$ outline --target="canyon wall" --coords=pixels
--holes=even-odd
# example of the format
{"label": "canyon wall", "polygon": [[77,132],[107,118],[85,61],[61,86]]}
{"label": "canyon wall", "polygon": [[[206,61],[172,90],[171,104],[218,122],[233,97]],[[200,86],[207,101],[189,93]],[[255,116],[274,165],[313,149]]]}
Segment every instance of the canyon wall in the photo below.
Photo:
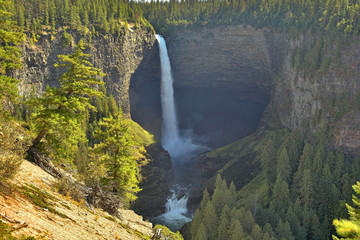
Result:
{"label": "canyon wall", "polygon": [[[282,127],[315,132],[331,123],[333,135],[330,147],[337,148],[341,147],[350,155],[358,151],[360,144],[360,133],[359,108],[351,107],[339,116],[334,116],[342,110],[342,104],[356,105],[359,99],[360,41],[354,39],[342,47],[329,45],[322,53],[322,59],[328,61],[328,65],[322,72],[316,71],[310,74],[305,69],[294,67],[293,54],[305,44],[309,46],[307,51],[312,51],[311,45],[315,37],[301,36],[294,39],[283,33],[279,33],[266,29],[258,29],[240,26],[202,27],[178,27],[166,37],[175,83],[175,96],[182,129],[193,129],[195,135],[212,147],[220,147],[240,139],[258,130],[254,137],[260,136],[259,131],[269,121],[278,121]],[[107,89],[120,102],[125,113],[131,113],[132,118],[156,135],[160,137],[161,125],[160,84],[160,67],[158,49],[153,33],[147,29],[139,29],[122,37],[105,36],[92,39],[91,48],[86,52],[91,54],[91,62],[107,74],[104,78]],[[51,40],[50,35],[43,35],[35,46],[24,45],[24,68],[13,73],[20,81],[19,87],[21,95],[28,95],[33,90],[39,95],[47,85],[56,86],[62,70],[53,67],[58,54],[68,54],[72,51],[71,47],[63,45],[64,39],[61,33]],[[235,143],[223,150],[230,154],[220,152],[206,153],[199,157],[198,164],[194,171],[200,174],[196,177],[194,202],[198,201],[202,189],[210,178],[225,166],[239,188],[250,181],[257,173],[259,166],[253,163],[252,153],[246,146],[251,145],[252,139],[241,142],[241,148]],[[145,194],[142,198],[142,203],[136,207],[149,216],[158,211],[148,211]],[[337,107],[329,108],[329,101],[335,102],[339,96],[345,96],[344,101]],[[151,192],[154,203],[164,198]],[[81,38],[72,32],[74,41],[72,45]],[[149,189],[157,189],[147,178]],[[149,171],[152,175],[156,175],[156,171]],[[161,166],[154,164],[156,168]]]}
{"label": "canyon wall", "polygon": [[[115,99],[121,104],[123,112],[127,115],[130,111],[129,104],[129,88],[131,75],[133,74],[141,62],[144,56],[152,49],[155,42],[155,36],[150,28],[141,28],[133,31],[128,31],[125,35],[118,37],[109,34],[104,36],[92,37],[91,42],[85,52],[91,55],[90,60],[94,67],[100,68],[106,75],[103,79],[106,83],[107,92],[114,95]],[[49,34],[45,32],[42,34],[36,44],[32,45],[28,44],[23,44],[23,68],[14,72],[14,77],[20,80],[19,89],[20,95],[28,95],[33,91],[37,94],[41,94],[45,89],[47,85],[52,86],[59,86],[58,80],[64,72],[64,69],[56,68],[53,66],[58,60],[57,56],[60,54],[64,55],[73,53],[75,44],[83,37],[86,43],[89,38],[81,35],[77,32],[68,30],[68,34],[71,35],[71,42],[67,45],[63,32],[57,34],[53,37]]]}
{"label": "canyon wall", "polygon": [[[205,110],[195,107],[199,98],[197,94],[203,92],[211,93],[201,107],[211,109],[212,116],[204,114],[207,118],[217,119],[222,113],[216,109],[230,108],[232,113],[225,118],[234,118],[244,126],[243,115],[236,114],[239,105],[234,104],[236,98],[251,99],[267,105],[261,120],[252,131],[258,131],[249,138],[235,142],[234,141],[250,134],[241,135],[241,131],[237,131],[235,123],[231,122],[224,127],[224,122],[218,121],[222,124],[221,132],[228,137],[233,133],[239,138],[230,138],[233,143],[225,147],[201,155],[194,170],[194,182],[190,202],[196,204],[201,198],[203,188],[209,183],[209,179],[215,176],[218,171],[229,181],[234,181],[239,189],[259,173],[260,164],[254,160],[254,152],[251,145],[261,137],[264,129],[269,122],[277,122],[281,126],[291,130],[297,128],[305,134],[319,134],[322,130],[332,134],[329,148],[341,148],[349,156],[356,154],[360,146],[360,134],[359,107],[359,99],[360,41],[352,39],[347,43],[336,41],[324,45],[320,52],[319,68],[312,71],[300,66],[295,53],[310,56],[315,52],[316,37],[304,35],[293,38],[285,34],[265,29],[258,29],[242,26],[222,26],[224,27],[178,28],[167,37],[170,58],[172,62],[178,106],[181,118],[189,118],[191,109],[201,112]],[[226,98],[233,93],[232,102],[226,101],[215,104],[212,98]],[[205,131],[217,130],[217,124],[209,124]],[[253,107],[243,114],[249,114],[257,108]],[[206,127],[208,123],[202,120],[202,125]],[[210,137],[222,137],[214,135]]]}
{"label": "canyon wall", "polygon": [[[290,129],[299,128],[303,130],[308,129],[315,131],[334,121],[328,121],[335,117],[328,105],[329,101],[335,101],[341,94],[346,96],[343,100],[346,104],[355,105],[360,87],[359,75],[360,67],[360,41],[356,39],[351,39],[344,43],[340,41],[328,42],[320,51],[319,69],[309,72],[306,68],[296,67],[294,53],[301,51],[311,56],[311,52],[317,51],[315,46],[316,36],[303,35],[293,38],[285,34],[272,31],[268,29],[257,29],[240,25],[238,26],[231,26],[191,28],[180,28],[171,33],[167,38],[170,58],[172,62],[175,87],[180,91],[190,91],[195,88],[212,89],[227,89],[227,93],[233,92],[237,97],[252,99],[269,105],[274,114],[274,118],[280,121],[282,126]],[[360,145],[360,141],[358,129],[360,122],[356,120],[359,113],[356,109],[350,108],[353,110],[344,113],[336,122],[334,126],[334,133],[332,147],[336,148],[340,147],[350,152],[356,151]],[[178,96],[180,104],[185,100]],[[192,98],[189,102],[195,102]]]}

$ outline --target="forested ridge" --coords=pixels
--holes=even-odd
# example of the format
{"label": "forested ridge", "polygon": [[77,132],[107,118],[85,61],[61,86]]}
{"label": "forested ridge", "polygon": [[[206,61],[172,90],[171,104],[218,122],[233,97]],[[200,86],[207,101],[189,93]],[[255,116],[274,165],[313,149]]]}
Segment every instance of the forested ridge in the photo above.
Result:
{"label": "forested ridge", "polygon": [[336,34],[340,33],[345,35],[358,34],[360,26],[360,2],[357,0],[322,0],[317,1],[297,0],[225,0],[199,1],[195,0],[187,1],[178,1],[174,0],[166,1],[152,1],[143,3],[144,15],[158,30],[165,29],[172,25],[205,25],[240,24],[251,25],[258,28],[265,27],[273,28],[293,34],[308,32],[313,33],[325,33]]}
{"label": "forested ridge", "polygon": [[66,26],[76,30],[83,31],[86,35],[86,31],[98,31],[102,33],[120,33],[124,27],[128,27],[128,22],[133,22],[137,25],[145,25],[150,26],[144,18],[143,18],[141,9],[133,2],[123,1],[125,0],[113,0],[109,1],[101,0],[78,0],[74,1],[66,0],[37,0],[33,1],[14,1],[16,7],[14,10],[14,16],[19,26],[25,30],[29,31],[30,30],[35,33],[40,33],[42,29],[42,26],[49,26],[52,31],[57,31],[59,27]]}
{"label": "forested ridge", "polygon": [[[10,77],[12,71],[21,66],[19,45],[26,41],[34,44],[44,30],[53,34],[70,29],[85,35],[127,34],[129,27],[152,27],[148,21],[160,32],[165,34],[178,26],[192,26],[196,27],[232,24],[242,24],[260,28],[266,27],[285,32],[295,37],[302,33],[327,36],[314,40],[310,46],[304,46],[306,51],[295,51],[292,55],[294,65],[310,71],[325,72],[327,62],[321,56],[328,38],[345,38],[358,36],[360,25],[360,0],[322,0],[316,1],[294,0],[252,0],[140,2],[116,0],[43,0],[23,1],[0,0],[0,119],[1,145],[0,179],[4,180],[13,176],[21,161],[21,157],[34,153],[40,153],[50,157],[53,162],[71,171],[88,186],[99,191],[105,190],[115,196],[114,204],[126,206],[135,199],[139,188],[139,167],[144,163],[145,145],[153,143],[151,136],[122,114],[121,109],[112,96],[107,95],[101,80],[103,73],[89,62],[89,55],[85,54],[86,41],[80,41],[70,55],[60,55],[57,67],[65,69],[66,73],[59,80],[61,84],[60,88],[47,88],[43,96],[32,96],[28,99],[21,99],[17,92],[17,80]],[[359,156],[346,156],[341,149],[335,150],[328,147],[334,124],[347,112],[359,107],[359,103],[349,106],[348,96],[342,95],[335,99],[329,99],[324,112],[318,114],[319,119],[329,112],[335,117],[328,121],[326,127],[308,135],[298,131],[278,130],[267,131],[254,150],[262,172],[248,185],[254,190],[238,189],[218,176],[213,190],[205,191],[200,207],[196,212],[189,231],[192,239],[327,239],[336,233],[331,221],[337,218],[348,218],[345,203],[351,203],[352,186],[360,177]],[[350,209],[351,220],[359,219],[358,215],[352,214]],[[61,191],[69,192],[69,188],[63,187]],[[74,189],[73,198],[79,197]],[[348,236],[358,236],[352,232]]]}

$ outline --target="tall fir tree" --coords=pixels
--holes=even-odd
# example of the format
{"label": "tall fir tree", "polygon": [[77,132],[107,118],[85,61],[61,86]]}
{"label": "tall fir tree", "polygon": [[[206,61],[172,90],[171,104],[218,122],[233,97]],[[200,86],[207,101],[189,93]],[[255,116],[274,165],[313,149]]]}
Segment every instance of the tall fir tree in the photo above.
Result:
{"label": "tall fir tree", "polygon": [[38,106],[38,110],[32,117],[33,128],[37,135],[33,140],[29,150],[34,149],[40,144],[44,138],[47,142],[46,147],[52,157],[57,160],[71,162],[74,155],[77,149],[78,143],[85,140],[85,133],[81,126],[81,122],[83,121],[84,113],[87,109],[94,109],[90,102],[91,98],[96,96],[101,97],[103,96],[102,88],[105,83],[99,78],[105,75],[100,69],[94,68],[92,64],[88,61],[89,54],[83,54],[84,44],[81,39],[76,47],[75,52],[70,55],[59,55],[58,57],[61,63],[55,64],[55,67],[62,67],[67,69],[60,79],[60,88],[52,88],[48,87],[42,97],[31,101],[32,104]]}

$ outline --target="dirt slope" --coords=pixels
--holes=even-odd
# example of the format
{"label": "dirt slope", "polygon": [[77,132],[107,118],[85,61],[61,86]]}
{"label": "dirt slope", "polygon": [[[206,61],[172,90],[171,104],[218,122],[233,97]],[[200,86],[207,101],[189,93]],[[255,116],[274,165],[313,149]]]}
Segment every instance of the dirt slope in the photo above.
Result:
{"label": "dirt slope", "polygon": [[[9,190],[9,188],[4,188],[0,189],[0,215],[0,219],[8,223],[11,221],[21,223],[25,222],[29,225],[13,232],[14,236],[23,234],[33,236],[40,239],[57,239],[61,240],[74,239],[84,239],[88,240],[93,239],[149,239],[152,234],[152,224],[148,222],[143,221],[142,217],[129,210],[121,210],[122,220],[115,219],[105,212],[98,209],[90,209],[82,204],[56,193],[52,187],[55,180],[52,176],[48,174],[39,167],[27,161],[24,161],[19,172],[10,184],[14,184],[17,190]],[[24,193],[26,189],[36,189],[37,186],[43,194],[49,194],[52,207],[58,214],[53,211],[34,204]]]}

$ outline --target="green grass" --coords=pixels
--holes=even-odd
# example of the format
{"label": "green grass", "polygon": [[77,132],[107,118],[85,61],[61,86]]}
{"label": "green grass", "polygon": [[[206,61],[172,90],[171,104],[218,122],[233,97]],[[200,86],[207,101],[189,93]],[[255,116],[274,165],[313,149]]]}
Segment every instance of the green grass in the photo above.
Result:
{"label": "green grass", "polygon": [[155,142],[154,137],[154,136],[145,130],[137,123],[131,120],[127,120],[129,121],[129,125],[132,132],[139,138],[142,143],[146,146],[153,144]]}
{"label": "green grass", "polygon": [[50,213],[51,212],[63,218],[67,218],[71,219],[64,214],[54,209],[54,201],[60,201],[57,198],[45,191],[35,186],[30,184],[27,184],[21,188],[24,191],[20,191],[32,202],[36,205],[42,208],[48,209]]}
{"label": "green grass", "polygon": [[174,240],[183,240],[183,238],[181,234],[177,231],[176,233],[172,232],[171,230],[164,226],[160,225],[156,225],[154,228],[155,232],[156,231],[159,229],[161,229],[161,235],[165,237],[165,239]]}
{"label": "green grass", "polygon": [[141,238],[142,239],[150,239],[150,236],[148,236],[137,230],[135,230],[131,228],[127,225],[123,223],[119,222],[118,224],[130,234],[135,235]]}
{"label": "green grass", "polygon": [[0,222],[0,239],[7,240],[36,240],[36,238],[30,236],[26,236],[14,237],[11,235],[12,227],[7,224],[1,221]]}

